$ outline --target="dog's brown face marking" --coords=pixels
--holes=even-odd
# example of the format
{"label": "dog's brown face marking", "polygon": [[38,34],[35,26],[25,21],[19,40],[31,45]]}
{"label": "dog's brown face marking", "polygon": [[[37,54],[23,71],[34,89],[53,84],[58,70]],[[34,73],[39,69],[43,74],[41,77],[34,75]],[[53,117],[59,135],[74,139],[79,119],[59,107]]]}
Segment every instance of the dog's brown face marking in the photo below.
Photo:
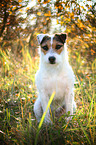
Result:
{"label": "dog's brown face marking", "polygon": [[66,34],[55,34],[55,36],[53,37],[45,36],[41,42],[40,46],[41,44],[41,49],[44,54],[45,54],[50,50],[48,49],[53,49],[56,53],[60,54],[64,48],[63,46],[65,42],[66,38]]}

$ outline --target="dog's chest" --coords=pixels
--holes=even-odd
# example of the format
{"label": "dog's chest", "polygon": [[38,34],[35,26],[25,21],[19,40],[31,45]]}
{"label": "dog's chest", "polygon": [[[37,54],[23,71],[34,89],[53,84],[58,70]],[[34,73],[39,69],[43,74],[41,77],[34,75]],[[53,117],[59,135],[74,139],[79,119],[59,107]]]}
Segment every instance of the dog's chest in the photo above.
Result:
{"label": "dog's chest", "polygon": [[56,94],[54,99],[58,100],[59,99],[63,97],[64,99],[64,95],[66,91],[67,85],[67,80],[66,79],[67,77],[63,75],[59,75],[53,74],[55,75],[50,75],[44,76],[44,75],[40,77],[39,75],[39,83],[38,81],[39,85],[38,83],[39,90],[40,90],[44,91],[45,95],[50,97],[51,96],[53,91],[55,91]]}
{"label": "dog's chest", "polygon": [[[51,76],[47,78],[44,80],[46,82],[45,86],[45,90],[46,88],[48,92],[49,92],[49,94],[53,91],[55,91],[57,95],[59,94],[63,94],[64,93],[64,89],[62,89],[66,87],[66,83],[64,83],[64,78],[63,77],[55,76]],[[48,91],[48,90],[49,90],[50,91]]]}

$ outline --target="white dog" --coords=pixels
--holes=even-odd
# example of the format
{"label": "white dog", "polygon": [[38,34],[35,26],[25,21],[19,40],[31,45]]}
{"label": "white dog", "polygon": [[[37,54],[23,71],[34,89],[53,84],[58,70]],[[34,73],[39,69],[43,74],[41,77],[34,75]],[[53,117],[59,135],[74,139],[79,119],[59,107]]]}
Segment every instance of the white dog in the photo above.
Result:
{"label": "white dog", "polygon": [[[47,105],[51,95],[52,95],[53,91],[55,91],[55,95],[51,105],[51,111],[58,110],[60,107],[64,106],[66,112],[70,111],[70,115],[74,114],[73,113],[73,105],[75,109],[74,95],[73,91],[75,78],[74,74],[70,65],[69,66],[68,57],[66,43],[66,34],[60,33],[62,34],[47,35],[49,34],[39,34],[37,37],[39,43],[41,47],[40,50],[40,64],[39,69],[36,74],[36,83],[37,89],[39,93],[38,97],[34,105],[34,112],[36,117],[39,122],[41,118],[43,113],[45,112]],[[47,123],[52,123],[50,117],[50,113],[49,109],[46,115],[44,121]]]}

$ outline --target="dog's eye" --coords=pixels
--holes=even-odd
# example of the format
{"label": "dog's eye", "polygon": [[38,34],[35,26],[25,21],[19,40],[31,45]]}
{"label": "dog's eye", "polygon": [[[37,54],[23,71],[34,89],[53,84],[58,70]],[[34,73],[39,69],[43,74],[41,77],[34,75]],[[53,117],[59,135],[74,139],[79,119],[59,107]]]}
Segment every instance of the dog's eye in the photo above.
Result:
{"label": "dog's eye", "polygon": [[56,48],[57,50],[61,48],[63,46],[61,45],[56,45]]}
{"label": "dog's eye", "polygon": [[43,46],[42,49],[46,50],[44,51],[48,51],[48,49],[47,44],[46,46]]}

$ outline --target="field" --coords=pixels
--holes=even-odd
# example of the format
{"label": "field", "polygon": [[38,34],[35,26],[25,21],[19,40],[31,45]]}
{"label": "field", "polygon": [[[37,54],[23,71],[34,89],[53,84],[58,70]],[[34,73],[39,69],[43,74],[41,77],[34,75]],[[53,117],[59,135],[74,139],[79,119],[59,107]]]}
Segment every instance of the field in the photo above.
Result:
{"label": "field", "polygon": [[52,125],[47,126],[42,123],[38,129],[38,124],[35,118],[33,111],[33,106],[36,99],[37,95],[35,84],[35,74],[38,69],[39,61],[39,57],[31,57],[29,51],[22,48],[22,57],[17,56],[9,51],[5,52],[5,51],[0,50],[0,145],[31,145],[35,144],[42,145],[95,145],[96,143],[96,94],[95,90],[96,74],[96,59],[90,61],[83,59],[79,50],[76,57],[71,53],[69,52],[70,57],[69,61],[74,71],[76,77],[75,90],[74,89],[75,95],[75,100],[77,104],[77,109],[71,121],[66,123],[65,118],[69,114],[64,114],[59,118],[55,118]]}

